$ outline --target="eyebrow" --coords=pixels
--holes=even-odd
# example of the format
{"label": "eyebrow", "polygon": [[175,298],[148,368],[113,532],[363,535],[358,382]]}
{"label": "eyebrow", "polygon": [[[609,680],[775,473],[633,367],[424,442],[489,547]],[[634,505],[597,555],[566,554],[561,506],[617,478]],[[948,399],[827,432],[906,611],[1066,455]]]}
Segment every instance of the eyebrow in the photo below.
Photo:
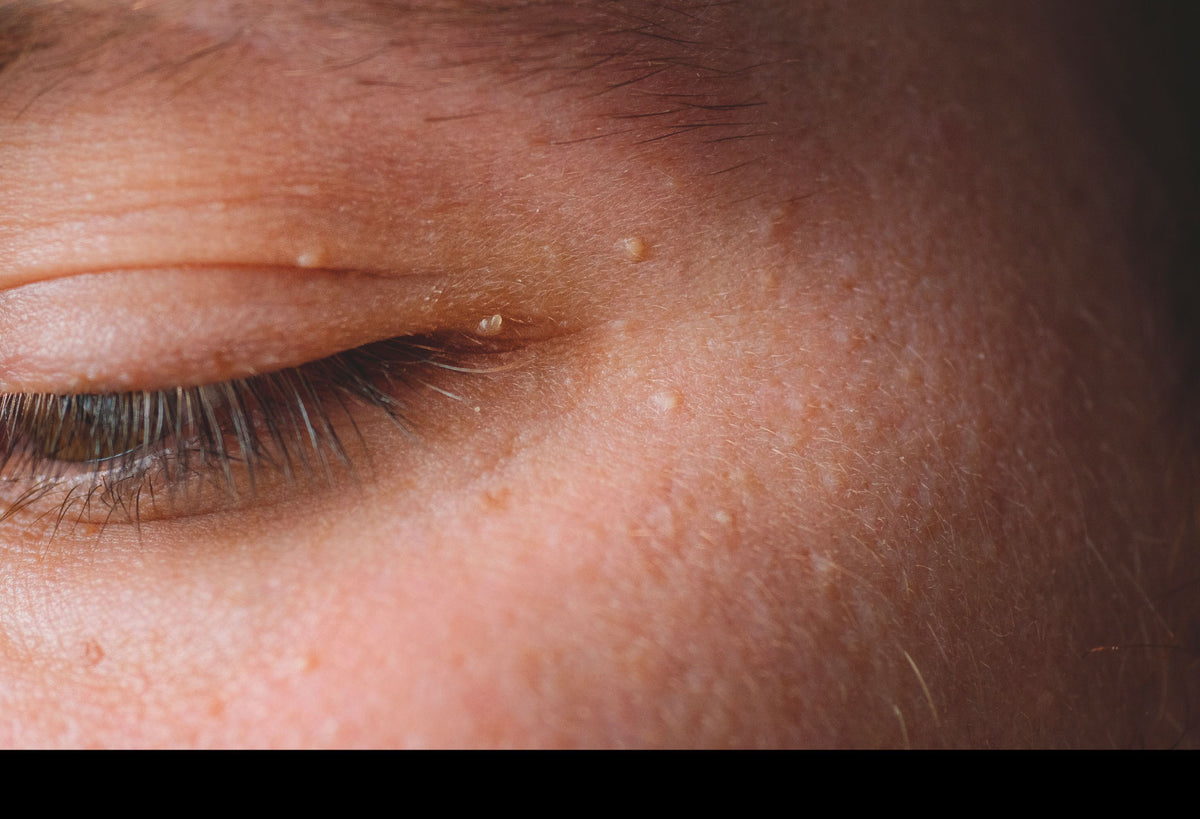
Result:
{"label": "eyebrow", "polygon": [[[324,30],[333,35],[352,32],[374,37],[387,47],[408,47],[439,55],[429,68],[453,67],[474,72],[482,83],[524,84],[527,93],[574,91],[606,124],[583,140],[625,136],[633,142],[649,143],[686,137],[710,144],[766,136],[764,102],[745,82],[761,65],[747,49],[740,21],[747,18],[740,0],[664,3],[657,0],[323,0],[303,2],[267,2],[220,4],[230,20],[230,35],[174,58],[180,63],[235,45],[241,31],[256,25],[310,33]],[[87,72],[87,60],[104,48],[122,47],[122,53],[139,53],[134,44],[162,38],[194,4],[170,0],[116,3],[99,0],[0,0],[0,96],[5,95],[9,72],[23,65],[46,76],[38,81],[49,88],[67,75]],[[390,77],[370,75],[371,53],[359,56],[361,85],[388,86]]]}

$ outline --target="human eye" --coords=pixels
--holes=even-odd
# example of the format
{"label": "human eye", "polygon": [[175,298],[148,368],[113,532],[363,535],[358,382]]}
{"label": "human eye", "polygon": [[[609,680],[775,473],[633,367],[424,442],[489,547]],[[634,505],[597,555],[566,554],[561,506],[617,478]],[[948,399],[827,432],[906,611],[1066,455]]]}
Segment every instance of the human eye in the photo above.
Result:
{"label": "human eye", "polygon": [[535,369],[539,353],[576,329],[550,301],[513,298],[509,285],[481,278],[477,273],[339,270],[294,266],[231,268],[207,265],[78,273],[34,281],[0,292],[0,498],[3,523],[48,540],[133,527],[138,536],[163,534],[188,517],[227,514],[229,519],[372,482],[380,465],[443,459],[470,443],[464,423],[485,424],[505,393],[504,380]]}
{"label": "human eye", "polygon": [[[361,76],[342,76],[266,27],[246,56],[232,46],[222,57],[234,65],[245,58],[273,88],[231,105],[226,81],[176,82],[168,70],[129,74],[120,62],[101,71],[117,88],[73,75],[62,109],[35,94],[46,78],[33,71],[8,73],[9,102],[32,90],[34,104],[6,108],[5,149],[18,158],[5,174],[8,190],[23,197],[30,219],[7,218],[0,228],[6,259],[0,267],[0,512],[10,529],[22,524],[55,537],[96,524],[114,536],[119,525],[171,521],[233,509],[256,514],[273,503],[365,481],[368,466],[414,457],[428,463],[471,445],[466,439],[437,438],[438,457],[419,450],[461,417],[484,419],[499,402],[484,394],[514,368],[530,373],[543,342],[573,332],[590,301],[587,289],[563,275],[588,271],[563,259],[587,256],[552,230],[529,228],[540,205],[490,190],[477,181],[494,167],[443,162],[438,142],[422,141],[420,161],[408,162],[414,144],[396,124],[396,93],[374,91]],[[145,14],[169,30],[184,17],[178,36],[208,41],[207,20],[191,20],[185,6],[168,5]],[[39,182],[47,168],[70,168],[70,188],[52,197]],[[314,87],[353,96],[342,109],[306,98]],[[403,48],[390,50],[381,67],[412,60]],[[363,35],[352,46],[370,53],[379,37]],[[139,111],[163,126],[160,132],[138,126]],[[99,133],[99,148],[88,152],[76,144]],[[470,128],[448,127],[456,141],[469,139]],[[318,113],[331,119],[319,130],[306,122]],[[220,138],[206,130],[209,119],[223,123]],[[180,122],[163,115],[160,106],[176,107]],[[137,14],[122,18],[138,37]],[[347,32],[313,23],[326,36]],[[259,48],[272,54],[258,66]]]}
{"label": "human eye", "polygon": [[386,339],[297,366],[214,383],[149,390],[99,393],[8,393],[0,396],[0,483],[4,505],[0,521],[14,517],[51,522],[55,533],[66,523],[141,524],[158,518],[187,516],[270,498],[272,491],[296,492],[356,474],[357,460],[370,457],[374,422],[382,417],[408,436],[419,434],[417,419],[431,398],[445,411],[464,400],[444,385],[447,375],[485,374],[514,366],[511,355],[521,346],[510,336],[501,339],[503,317],[497,314],[482,318],[474,333],[460,331]]}
{"label": "human eye", "polygon": [[[539,639],[540,630],[584,646],[605,623],[653,620],[610,595],[625,566],[658,584],[669,577],[642,548],[675,513],[664,501],[698,475],[726,486],[725,464],[739,460],[736,442],[710,452],[696,395],[744,395],[707,379],[698,363],[729,345],[725,294],[739,292],[741,274],[711,261],[762,223],[722,209],[740,196],[762,128],[756,92],[737,85],[737,50],[720,48],[702,94],[689,85],[700,40],[737,14],[717,7],[718,19],[639,3],[276,2],[0,3],[0,38],[14,30],[30,43],[0,75],[0,629],[0,671],[15,684],[0,691],[0,743],[197,745],[487,744],[468,722],[487,722],[503,687],[550,684],[549,710],[514,715],[552,726],[573,721],[572,680],[543,677],[542,658],[571,657],[562,670],[585,677],[594,654]],[[736,512],[725,500],[700,514],[705,527],[731,533]]]}

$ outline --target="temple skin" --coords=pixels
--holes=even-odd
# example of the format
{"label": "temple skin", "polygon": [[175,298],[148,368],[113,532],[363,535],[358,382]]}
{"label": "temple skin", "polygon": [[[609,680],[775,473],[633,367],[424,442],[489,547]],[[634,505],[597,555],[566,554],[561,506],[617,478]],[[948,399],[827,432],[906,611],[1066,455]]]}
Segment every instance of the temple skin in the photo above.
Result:
{"label": "temple skin", "polygon": [[[31,309],[0,327],[57,326],[84,339],[125,303],[122,288],[149,274],[203,294],[218,311],[228,271],[310,279],[287,321],[314,343],[346,344],[311,289],[325,287],[336,302],[395,300],[380,322],[396,334],[472,327],[494,315],[527,330],[519,367],[433,374],[410,393],[411,431],[366,417],[354,476],[277,486],[224,507],[143,522],[57,520],[56,508],[29,509],[0,522],[0,744],[27,747],[1090,747],[1196,744],[1188,718],[1197,561],[1177,390],[1181,356],[1159,286],[1161,255],[1135,227],[1163,198],[1124,143],[1089,78],[1090,52],[1063,46],[1075,10],[1011,2],[974,5],[762,2],[710,6],[645,3],[101,3],[1,5],[0,287]],[[183,357],[158,354],[152,323],[125,322],[120,366],[151,388],[188,379]],[[64,301],[25,298],[51,282]],[[37,388],[70,376],[55,362]]]}

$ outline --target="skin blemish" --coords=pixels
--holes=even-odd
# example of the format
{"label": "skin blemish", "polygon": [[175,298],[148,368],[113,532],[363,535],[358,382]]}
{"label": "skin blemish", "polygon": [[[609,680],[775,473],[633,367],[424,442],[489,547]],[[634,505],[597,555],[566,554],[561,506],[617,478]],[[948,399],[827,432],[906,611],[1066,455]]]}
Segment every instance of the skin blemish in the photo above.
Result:
{"label": "skin blemish", "polygon": [[682,397],[677,391],[671,390],[663,390],[653,394],[650,398],[651,405],[657,410],[661,412],[669,412],[677,409],[682,402]]}
{"label": "skin blemish", "polygon": [[299,255],[296,262],[299,267],[304,268],[316,268],[322,266],[325,261],[325,254],[320,250],[309,250]]}
{"label": "skin blemish", "polygon": [[639,236],[623,238],[618,244],[618,247],[623,256],[629,261],[633,263],[637,263],[646,259],[648,254],[649,248],[645,239]]}
{"label": "skin blemish", "polygon": [[99,643],[93,639],[89,639],[84,643],[82,654],[82,660],[85,667],[92,668],[98,665],[104,659],[105,653]]}
{"label": "skin blemish", "polygon": [[478,323],[475,331],[477,335],[486,336],[493,336],[500,333],[503,325],[503,320],[501,314],[496,314],[483,318]]}

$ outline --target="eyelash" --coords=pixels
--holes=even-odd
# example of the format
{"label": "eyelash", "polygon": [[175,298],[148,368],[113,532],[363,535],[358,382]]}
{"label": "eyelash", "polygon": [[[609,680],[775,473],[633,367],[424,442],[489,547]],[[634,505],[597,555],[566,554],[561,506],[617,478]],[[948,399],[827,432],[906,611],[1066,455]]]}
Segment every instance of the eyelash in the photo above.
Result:
{"label": "eyelash", "polygon": [[285,481],[332,479],[335,469],[353,473],[349,449],[343,439],[347,431],[361,441],[355,407],[379,409],[398,426],[411,434],[404,397],[423,385],[452,398],[458,397],[426,381],[422,371],[486,372],[462,365],[463,358],[499,350],[476,339],[469,350],[440,339],[405,337],[371,344],[291,369],[211,385],[155,391],[81,395],[11,394],[0,397],[0,482],[16,486],[19,495],[0,508],[0,522],[37,504],[57,490],[65,491],[54,519],[56,531],[68,518],[83,522],[98,512],[103,524],[119,513],[139,525],[149,509],[157,510],[165,499],[168,513],[196,506],[204,491],[214,489],[225,502],[253,495],[266,475],[281,475]]}

